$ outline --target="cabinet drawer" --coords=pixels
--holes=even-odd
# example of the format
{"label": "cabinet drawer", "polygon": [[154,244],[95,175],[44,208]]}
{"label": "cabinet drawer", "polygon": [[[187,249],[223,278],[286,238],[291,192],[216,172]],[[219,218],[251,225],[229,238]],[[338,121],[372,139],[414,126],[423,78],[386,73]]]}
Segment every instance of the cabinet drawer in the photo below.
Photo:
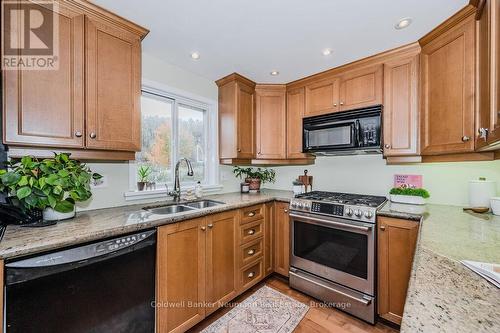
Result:
{"label": "cabinet drawer", "polygon": [[253,222],[248,223],[242,226],[240,226],[239,231],[239,241],[240,245],[242,245],[259,238],[262,237],[263,233],[263,227],[264,221],[262,218],[261,220]]}
{"label": "cabinet drawer", "polygon": [[240,247],[240,252],[239,256],[240,260],[240,267],[246,266],[246,265],[251,263],[251,262],[256,260],[262,258],[263,254],[263,238],[259,239],[251,242]]}
{"label": "cabinet drawer", "polygon": [[261,204],[243,208],[241,210],[241,218],[240,223],[243,224],[262,219],[264,216],[264,205]]}
{"label": "cabinet drawer", "polygon": [[252,264],[246,268],[243,268],[240,273],[240,285],[242,290],[244,290],[252,286],[258,282],[263,278],[263,262],[261,258],[259,261],[253,264]]}

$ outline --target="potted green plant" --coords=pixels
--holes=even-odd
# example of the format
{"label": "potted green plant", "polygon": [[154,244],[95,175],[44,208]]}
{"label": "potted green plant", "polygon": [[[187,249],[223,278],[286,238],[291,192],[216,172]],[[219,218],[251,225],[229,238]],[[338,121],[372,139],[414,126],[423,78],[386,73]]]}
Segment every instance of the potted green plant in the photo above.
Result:
{"label": "potted green plant", "polygon": [[274,183],[276,175],[274,169],[257,168],[255,169],[250,167],[246,168],[238,167],[240,166],[235,166],[233,170],[234,175],[241,179],[244,177],[246,183],[250,183],[250,191],[260,191],[261,185],[270,182]]}
{"label": "potted green plant", "polygon": [[152,172],[151,167],[147,165],[141,165],[138,169],[138,174],[139,180],[137,183],[137,187],[139,191],[143,191],[146,185],[149,181],[149,178]]}
{"label": "potted green plant", "polygon": [[426,199],[430,197],[430,195],[428,191],[422,188],[397,187],[390,189],[390,198],[392,202],[409,204],[422,205],[426,204]]}
{"label": "potted green plant", "polygon": [[8,170],[0,170],[0,191],[5,191],[17,200],[24,211],[43,210],[43,219],[49,221],[67,219],[75,216],[75,202],[88,200],[91,196],[90,183],[92,179],[101,179],[101,175],[94,173],[84,164],[71,158],[69,153],[55,154],[54,158],[39,160],[30,156],[26,156],[21,159],[8,162]]}

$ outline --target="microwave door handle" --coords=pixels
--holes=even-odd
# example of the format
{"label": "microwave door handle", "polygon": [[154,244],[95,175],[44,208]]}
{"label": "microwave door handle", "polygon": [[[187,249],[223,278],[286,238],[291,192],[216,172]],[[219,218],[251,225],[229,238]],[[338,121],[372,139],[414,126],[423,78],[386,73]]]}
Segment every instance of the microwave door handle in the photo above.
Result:
{"label": "microwave door handle", "polygon": [[359,120],[356,120],[355,125],[355,143],[356,147],[361,147],[362,143],[361,132],[361,126]]}

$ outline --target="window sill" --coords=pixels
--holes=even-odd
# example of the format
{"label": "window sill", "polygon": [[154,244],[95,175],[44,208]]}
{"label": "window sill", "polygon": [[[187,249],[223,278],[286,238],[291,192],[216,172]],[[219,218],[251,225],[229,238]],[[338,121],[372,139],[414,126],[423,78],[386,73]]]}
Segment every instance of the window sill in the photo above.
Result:
{"label": "window sill", "polygon": [[[168,194],[168,189],[155,189],[157,190],[129,191],[124,193],[125,201],[131,201],[147,199],[151,199],[164,198],[166,199],[171,198]],[[223,189],[223,185],[202,185],[203,195],[211,194],[218,192]],[[182,193],[180,194],[184,195],[187,190],[194,190],[194,186],[188,186],[182,187],[181,185]]]}

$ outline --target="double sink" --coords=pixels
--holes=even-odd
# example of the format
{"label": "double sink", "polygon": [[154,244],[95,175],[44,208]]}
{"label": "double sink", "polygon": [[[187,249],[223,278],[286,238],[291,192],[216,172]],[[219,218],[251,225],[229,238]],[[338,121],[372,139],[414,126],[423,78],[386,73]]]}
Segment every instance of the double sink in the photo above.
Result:
{"label": "double sink", "polygon": [[152,206],[144,207],[143,209],[154,214],[163,215],[167,215],[196,210],[212,207],[224,204],[224,202],[222,202],[211,200],[201,200],[197,201],[169,204],[158,206]]}

